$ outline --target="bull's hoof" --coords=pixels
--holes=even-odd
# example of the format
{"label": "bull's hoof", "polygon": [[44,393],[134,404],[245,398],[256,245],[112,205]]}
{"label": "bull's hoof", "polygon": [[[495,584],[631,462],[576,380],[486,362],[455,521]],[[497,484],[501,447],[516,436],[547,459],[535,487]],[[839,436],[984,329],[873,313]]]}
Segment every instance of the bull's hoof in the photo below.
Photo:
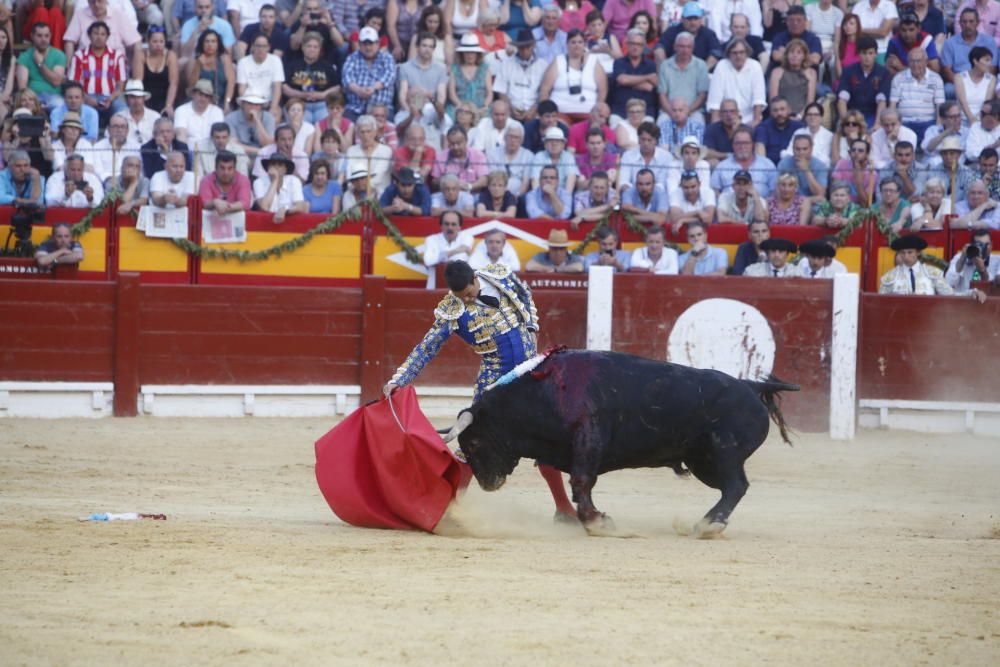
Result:
{"label": "bull's hoof", "polygon": [[588,534],[596,536],[617,536],[617,529],[614,521],[607,515],[602,513],[583,523]]}
{"label": "bull's hoof", "polygon": [[708,521],[710,520],[704,518],[694,525],[692,535],[698,539],[716,539],[721,537],[726,527],[726,523]]}

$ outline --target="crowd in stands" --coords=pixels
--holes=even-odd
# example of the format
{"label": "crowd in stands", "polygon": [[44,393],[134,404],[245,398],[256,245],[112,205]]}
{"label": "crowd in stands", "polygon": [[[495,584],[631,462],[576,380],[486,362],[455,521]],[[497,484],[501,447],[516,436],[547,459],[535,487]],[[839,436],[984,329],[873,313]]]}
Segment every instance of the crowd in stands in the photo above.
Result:
{"label": "crowd in stands", "polygon": [[[648,226],[696,236],[716,222],[844,227],[859,208],[875,207],[895,230],[938,229],[949,222],[969,228],[1000,228],[1000,98],[996,97],[1000,3],[992,0],[810,0],[103,0],[77,0],[72,9],[61,0],[26,0],[0,12],[1,205],[93,207],[113,187],[126,193],[120,207],[180,206],[193,194],[220,213],[254,209],[272,212],[277,225],[298,212],[336,213],[369,196],[391,214],[487,216],[564,219],[577,226],[621,209]],[[710,273],[718,269],[703,256],[698,270]]]}

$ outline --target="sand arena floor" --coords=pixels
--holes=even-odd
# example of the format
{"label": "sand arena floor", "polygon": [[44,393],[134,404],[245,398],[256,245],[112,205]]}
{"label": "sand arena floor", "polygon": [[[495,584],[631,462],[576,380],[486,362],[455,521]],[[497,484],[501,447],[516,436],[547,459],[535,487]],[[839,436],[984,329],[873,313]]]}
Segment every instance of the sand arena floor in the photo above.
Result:
{"label": "sand arena floor", "polygon": [[[1000,665],[1000,441],[865,431],[852,445],[801,435],[792,449],[773,438],[749,461],[750,490],[721,540],[699,541],[676,534],[673,523],[692,524],[715,502],[716,492],[664,470],[620,471],[601,478],[594,499],[633,539],[597,538],[554,525],[545,483],[523,462],[505,488],[491,495],[473,488],[454,513],[471,534],[452,536],[348,528],[333,516],[315,487],[312,442],[330,426],[321,420],[107,420],[95,421],[0,420],[0,662],[4,665],[331,665],[603,665]],[[76,517],[98,511],[164,512],[167,522],[77,523]]]}

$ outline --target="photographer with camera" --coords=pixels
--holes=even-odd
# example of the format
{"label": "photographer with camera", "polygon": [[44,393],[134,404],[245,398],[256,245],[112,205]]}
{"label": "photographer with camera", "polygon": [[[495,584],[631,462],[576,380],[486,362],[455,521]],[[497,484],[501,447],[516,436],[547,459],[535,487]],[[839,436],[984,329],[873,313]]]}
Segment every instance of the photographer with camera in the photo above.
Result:
{"label": "photographer with camera", "polygon": [[34,116],[31,110],[24,108],[18,108],[12,115],[13,123],[10,129],[11,138],[10,142],[14,144],[14,148],[24,151],[28,155],[31,162],[31,166],[38,170],[44,177],[52,173],[52,162],[54,158],[54,149],[49,129],[49,121],[42,116]]}
{"label": "photographer with camera", "polygon": [[84,259],[84,252],[81,244],[72,238],[72,230],[70,223],[60,222],[53,226],[51,238],[40,245],[35,253],[35,259],[39,268],[44,271],[52,271],[56,265],[78,264]]}
{"label": "photographer with camera", "polygon": [[597,229],[595,237],[598,242],[599,250],[590,253],[584,257],[585,265],[587,271],[593,266],[612,266],[615,273],[628,271],[630,265],[632,253],[628,251],[618,249],[619,239],[617,233],[607,226]]}
{"label": "photographer with camera", "polygon": [[973,232],[972,241],[967,244],[953,257],[945,277],[948,284],[959,294],[968,292],[972,289],[971,284],[977,281],[986,281],[993,282],[999,285],[998,276],[1000,272],[1000,261],[991,260],[991,237],[988,229],[980,229]]}
{"label": "photographer with camera", "polygon": [[9,156],[7,168],[0,172],[0,205],[12,206],[19,208],[40,208],[43,203],[42,196],[45,190],[45,178],[31,164],[29,155],[24,150],[15,150]]}
{"label": "photographer with camera", "polygon": [[67,157],[63,170],[54,172],[49,179],[45,189],[46,205],[51,207],[58,206],[73,208],[93,208],[104,198],[104,189],[98,176],[85,170],[85,160],[80,154],[72,154]]}

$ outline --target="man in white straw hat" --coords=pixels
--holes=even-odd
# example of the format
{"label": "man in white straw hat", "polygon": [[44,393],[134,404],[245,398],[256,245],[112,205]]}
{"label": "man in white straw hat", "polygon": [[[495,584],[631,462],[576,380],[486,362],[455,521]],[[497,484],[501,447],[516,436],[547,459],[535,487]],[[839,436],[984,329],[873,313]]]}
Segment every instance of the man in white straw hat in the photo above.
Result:
{"label": "man in white straw hat", "polygon": [[533,187],[539,187],[541,171],[546,166],[556,167],[559,179],[559,187],[570,193],[575,191],[577,179],[580,175],[576,160],[572,154],[565,150],[566,146],[566,137],[561,128],[557,127],[549,127],[543,135],[543,143],[544,149],[535,155],[532,162],[531,178]]}
{"label": "man in white straw hat", "polygon": [[269,112],[263,109],[265,103],[264,99],[254,95],[246,95],[238,98],[240,108],[225,115],[225,121],[231,129],[235,139],[251,159],[255,157],[262,146],[266,146],[274,141],[275,119]]}
{"label": "man in white straw hat", "polygon": [[129,137],[140,144],[148,142],[153,138],[154,124],[160,116],[157,112],[145,106],[145,102],[151,97],[151,93],[147,92],[141,80],[131,79],[125,83],[124,93],[127,110],[120,111],[117,115],[125,117],[129,124]]}
{"label": "man in white straw hat", "polygon": [[177,130],[177,139],[190,145],[210,137],[211,127],[214,123],[225,121],[222,109],[213,103],[215,92],[211,81],[204,79],[199,79],[188,91],[191,101],[176,108],[174,119]]}

